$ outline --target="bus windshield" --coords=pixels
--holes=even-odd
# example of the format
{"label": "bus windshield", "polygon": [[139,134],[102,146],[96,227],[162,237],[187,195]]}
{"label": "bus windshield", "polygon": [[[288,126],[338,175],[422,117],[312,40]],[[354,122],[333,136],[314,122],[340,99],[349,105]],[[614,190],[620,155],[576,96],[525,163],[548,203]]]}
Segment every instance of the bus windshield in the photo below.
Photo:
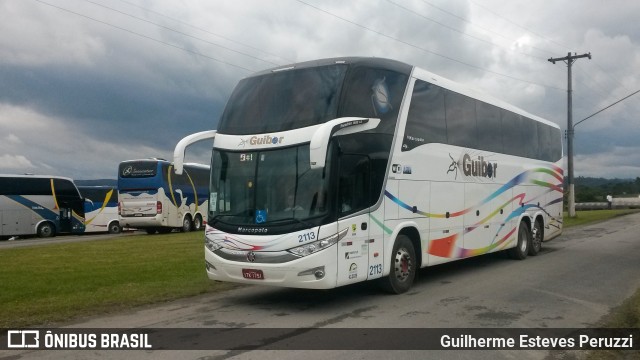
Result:
{"label": "bus windshield", "polygon": [[234,90],[222,116],[218,130],[222,133],[236,135],[240,134],[276,132],[320,124],[332,119],[336,118],[341,87],[348,65],[332,65],[328,66],[288,71],[248,78],[241,81]]}
{"label": "bus windshield", "polygon": [[152,189],[156,190],[162,186],[162,176],[158,176],[161,169],[157,160],[140,160],[138,161],[127,161],[120,163],[119,168],[118,187],[120,191],[135,191]]}
{"label": "bus windshield", "polygon": [[300,146],[266,151],[244,152],[230,152],[214,149],[212,160],[212,167],[209,220],[210,224],[221,222],[231,225],[260,226],[291,224],[306,225],[306,220],[327,215],[328,211],[326,189],[328,189],[329,165],[324,169],[311,170],[309,164],[309,144]]}

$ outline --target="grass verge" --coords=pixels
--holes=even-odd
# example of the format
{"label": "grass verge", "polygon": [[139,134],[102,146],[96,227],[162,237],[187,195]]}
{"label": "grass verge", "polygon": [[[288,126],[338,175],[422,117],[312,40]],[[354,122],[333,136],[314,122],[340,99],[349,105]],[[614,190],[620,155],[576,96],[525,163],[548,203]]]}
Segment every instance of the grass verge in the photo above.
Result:
{"label": "grass verge", "polygon": [[634,209],[618,209],[614,210],[604,210],[582,211],[576,211],[576,218],[569,218],[567,211],[564,214],[564,227],[570,227],[580,225],[584,225],[589,223],[607,220],[616,217],[630,214],[640,212],[640,210]]}
{"label": "grass verge", "polygon": [[[618,307],[614,308],[610,314],[606,316],[602,322],[597,325],[606,328],[631,328],[636,329],[640,328],[640,288],[635,293],[635,294],[628,298]],[[588,360],[633,359],[640,359],[640,350],[603,350],[601,351],[588,351],[586,358]]]}
{"label": "grass verge", "polygon": [[68,243],[0,250],[0,328],[44,325],[68,321],[78,317],[109,313],[134,306],[165,301],[215,291],[230,285],[209,281],[204,270],[203,251],[203,232],[147,236],[143,235],[124,236],[109,240]]}

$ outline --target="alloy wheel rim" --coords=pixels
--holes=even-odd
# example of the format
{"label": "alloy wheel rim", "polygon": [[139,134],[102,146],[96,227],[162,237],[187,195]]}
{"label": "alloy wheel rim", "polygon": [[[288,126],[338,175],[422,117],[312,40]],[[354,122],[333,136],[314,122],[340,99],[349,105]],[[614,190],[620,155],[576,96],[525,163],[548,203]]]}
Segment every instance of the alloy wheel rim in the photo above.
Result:
{"label": "alloy wheel rim", "polygon": [[396,277],[399,281],[403,282],[408,279],[412,270],[412,265],[413,267],[411,256],[409,252],[405,248],[401,248],[396,252],[395,261],[395,265],[394,263]]}

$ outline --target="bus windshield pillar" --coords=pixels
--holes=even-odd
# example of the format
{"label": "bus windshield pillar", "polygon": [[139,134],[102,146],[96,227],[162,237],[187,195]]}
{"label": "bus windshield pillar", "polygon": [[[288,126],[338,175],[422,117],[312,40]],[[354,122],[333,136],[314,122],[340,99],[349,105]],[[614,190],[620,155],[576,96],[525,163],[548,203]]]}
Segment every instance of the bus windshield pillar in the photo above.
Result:
{"label": "bus windshield pillar", "polygon": [[380,124],[380,119],[374,118],[343,117],[329,121],[320,126],[314,133],[311,139],[310,146],[310,165],[311,169],[319,169],[324,168],[326,161],[326,157],[329,141],[332,136],[337,136],[350,134],[364,131],[376,128]]}
{"label": "bus windshield pillar", "polygon": [[175,173],[178,175],[181,175],[183,171],[183,167],[186,147],[192,144],[197,142],[214,138],[217,131],[213,130],[196,133],[189,135],[178,142],[175,148],[174,153],[174,157],[173,161]]}

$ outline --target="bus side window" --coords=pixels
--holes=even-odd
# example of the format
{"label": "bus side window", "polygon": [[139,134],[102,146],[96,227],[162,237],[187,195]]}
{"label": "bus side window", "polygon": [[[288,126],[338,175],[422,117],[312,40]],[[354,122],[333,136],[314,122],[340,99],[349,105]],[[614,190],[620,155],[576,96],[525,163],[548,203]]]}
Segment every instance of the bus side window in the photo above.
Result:
{"label": "bus side window", "polygon": [[438,86],[420,80],[416,80],[414,87],[409,110],[405,132],[403,140],[402,151],[409,151],[418,146],[430,143],[447,143],[447,130],[445,116],[445,91]]}

